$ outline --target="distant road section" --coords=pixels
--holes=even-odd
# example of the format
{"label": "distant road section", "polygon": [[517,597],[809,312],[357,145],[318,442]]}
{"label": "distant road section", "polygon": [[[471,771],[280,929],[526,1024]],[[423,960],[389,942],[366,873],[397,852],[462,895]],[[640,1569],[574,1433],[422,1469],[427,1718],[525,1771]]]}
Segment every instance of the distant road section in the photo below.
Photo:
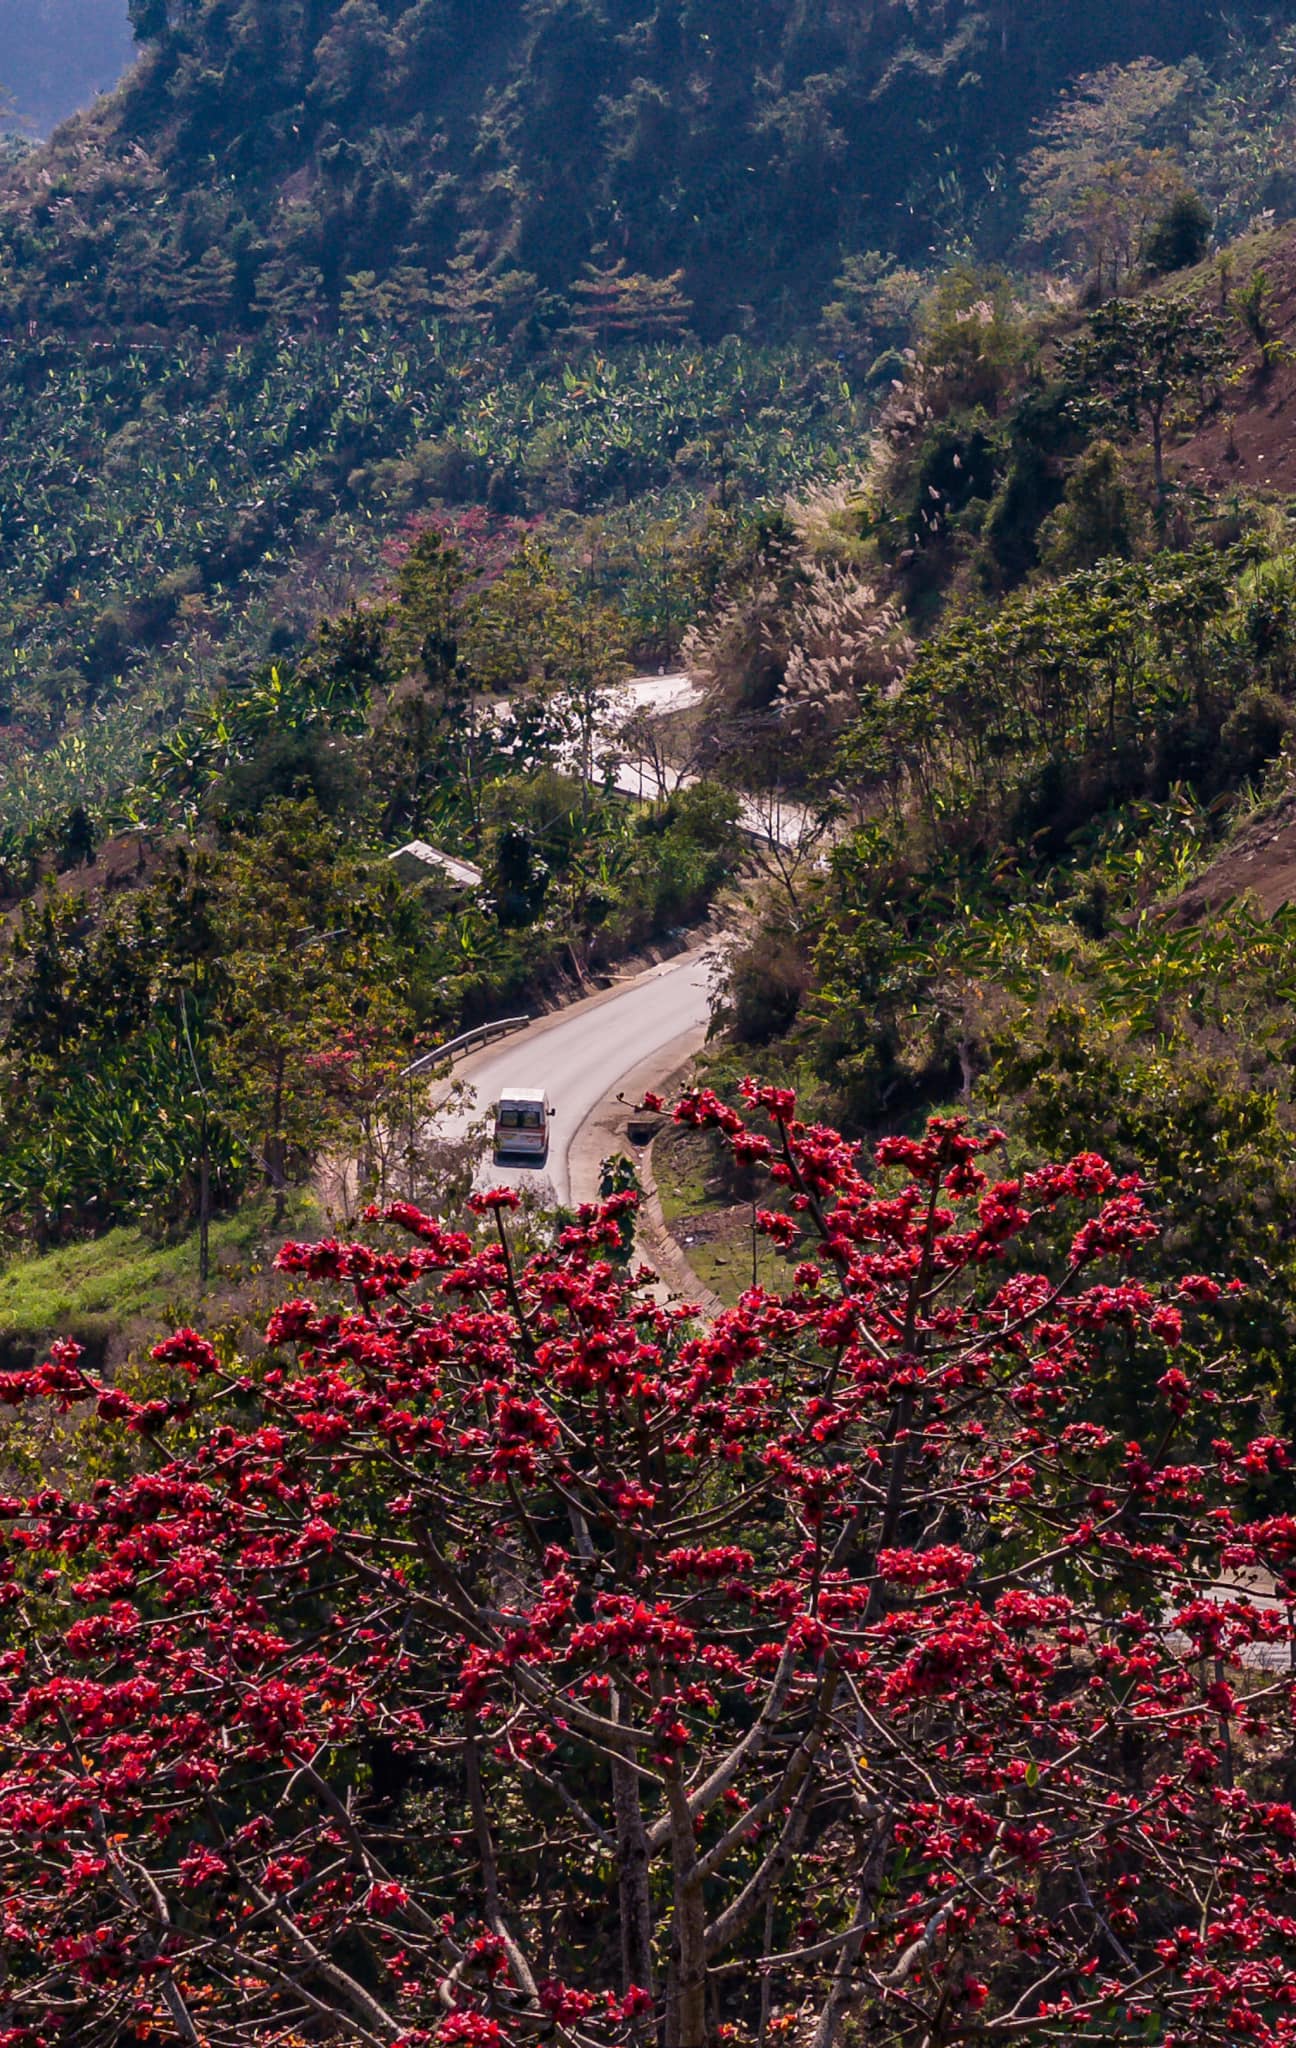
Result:
{"label": "distant road section", "polygon": [[502,1091],[510,1087],[545,1088],[555,1111],[546,1168],[496,1165],[487,1152],[477,1179],[480,1186],[509,1184],[563,1204],[594,1198],[596,1188],[573,1183],[573,1154],[583,1129],[632,1078],[653,1067],[662,1082],[704,1044],[710,1020],[709,950],[703,949],[656,967],[629,982],[574,1005],[460,1063],[454,1080],[469,1083],[475,1100],[471,1109],[443,1111],[437,1126],[447,1137],[464,1133],[478,1116],[490,1115]]}
{"label": "distant road section", "polygon": [[[633,678],[614,694],[609,728],[613,736],[622,722],[637,713],[656,716],[693,709],[703,701],[702,693],[688,673]],[[784,848],[797,848],[814,829],[814,815],[802,805],[775,795],[740,797],[738,825],[750,842]],[[695,784],[698,776],[644,760],[624,759],[614,744],[607,758],[596,754],[594,767],[600,781],[610,765],[615,788],[624,796],[647,802]]]}
{"label": "distant road section", "polygon": [[659,715],[695,708],[703,702],[703,693],[689,673],[680,671],[656,676],[647,675],[633,678],[614,692],[614,712],[624,716],[638,711]]}

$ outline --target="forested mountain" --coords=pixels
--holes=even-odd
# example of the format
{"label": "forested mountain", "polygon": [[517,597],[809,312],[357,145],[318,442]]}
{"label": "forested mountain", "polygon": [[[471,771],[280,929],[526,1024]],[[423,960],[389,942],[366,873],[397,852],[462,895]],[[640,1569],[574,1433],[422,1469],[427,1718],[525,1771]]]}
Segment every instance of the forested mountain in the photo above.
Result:
{"label": "forested mountain", "polygon": [[[139,62],[122,87],[0,176],[0,545],[10,566],[0,598],[0,825],[26,835],[77,804],[117,806],[187,707],[309,633],[320,611],[373,577],[394,521],[447,502],[551,521],[634,618],[631,641],[647,655],[676,642],[688,597],[666,597],[642,535],[688,529],[711,497],[751,506],[858,465],[868,415],[896,378],[932,288],[947,265],[1001,261],[1045,291],[1042,269],[1112,287],[1136,275],[1159,225],[1221,240],[1293,202],[1288,141],[1296,108],[1296,46],[1279,12],[1248,0],[1225,19],[1208,1],[1021,7],[1016,0],[805,0],[736,5],[579,0],[416,0],[134,0]],[[571,518],[604,523],[581,538]]]}
{"label": "forested mountain", "polygon": [[88,104],[95,94],[112,89],[132,59],[133,47],[126,0],[0,0],[0,92],[7,97],[9,113],[26,133],[42,133]]}
{"label": "forested mountain", "polygon": [[486,9],[469,0],[131,0],[144,60],[113,109],[95,114],[18,190],[0,245],[9,254],[9,317],[68,323],[193,318],[213,328],[284,317],[335,317],[352,278],[397,281],[406,306],[511,308],[541,329],[561,324],[586,265],[680,281],[704,336],[736,323],[784,329],[816,314],[846,253],[877,248],[920,262],[970,246],[1004,251],[1022,223],[1016,163],[1061,90],[1079,75],[1144,57],[1191,65],[1174,117],[1182,131],[1223,120],[1262,143],[1263,90],[1221,110],[1210,70],[1265,42],[1271,8],[1246,0],[1225,19],[1213,0],[1042,0],[1028,8],[1018,0],[754,0],[740,8],[696,0],[502,0]]}

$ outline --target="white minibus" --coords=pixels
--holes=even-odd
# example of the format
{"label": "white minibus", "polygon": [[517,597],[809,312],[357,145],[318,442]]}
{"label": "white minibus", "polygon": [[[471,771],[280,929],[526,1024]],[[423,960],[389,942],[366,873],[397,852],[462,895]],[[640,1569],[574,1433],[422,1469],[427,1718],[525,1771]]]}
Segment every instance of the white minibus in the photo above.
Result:
{"label": "white minibus", "polygon": [[497,1158],[509,1156],[543,1161],[548,1154],[551,1119],[555,1113],[543,1089],[510,1088],[502,1089],[496,1110],[494,1133],[494,1151]]}

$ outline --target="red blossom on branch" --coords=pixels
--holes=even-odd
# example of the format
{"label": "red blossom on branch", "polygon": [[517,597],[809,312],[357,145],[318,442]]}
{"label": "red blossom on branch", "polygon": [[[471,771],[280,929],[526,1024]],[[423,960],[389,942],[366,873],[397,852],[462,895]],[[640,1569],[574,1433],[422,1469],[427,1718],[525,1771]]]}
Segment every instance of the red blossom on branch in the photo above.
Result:
{"label": "red blossom on branch", "polygon": [[[624,1201],[586,1209],[551,1249],[523,1260],[509,1241],[512,1189],[473,1197],[481,1239],[399,1203],[375,1220],[376,1241],[284,1246],[278,1268],[313,1291],[276,1309],[261,1359],[235,1362],[189,1330],[155,1348],[184,1397],[143,1400],[95,1375],[73,1345],[0,1382],[10,1407],[95,1412],[117,1441],[109,1478],[0,1499],[0,2048],[46,2048],[72,2039],[250,2044],[272,2039],[511,2048],[705,2048],[796,2031],[820,2048],[850,2039],[888,2044],[1155,2038],[1166,2048],[1243,2039],[1296,2048],[1296,1813],[1290,1799],[1296,1539],[1286,1444],[1245,1430],[1222,1394],[1217,1282],[1196,1274],[1158,1290],[1137,1264],[1154,1227],[1143,1193],[1091,1154],[995,1182],[986,1169],[1001,1140],[948,1118],[873,1154],[799,1118],[790,1092],[750,1085],[742,1096],[761,1129],[706,1091],[684,1098],[679,1120],[716,1130],[778,1193],[760,1226],[795,1249],[784,1289],[755,1289],[708,1328],[609,1261]],[[1094,1390],[1113,1359],[1145,1373],[1147,1424],[1126,1436],[1093,1412]]]}

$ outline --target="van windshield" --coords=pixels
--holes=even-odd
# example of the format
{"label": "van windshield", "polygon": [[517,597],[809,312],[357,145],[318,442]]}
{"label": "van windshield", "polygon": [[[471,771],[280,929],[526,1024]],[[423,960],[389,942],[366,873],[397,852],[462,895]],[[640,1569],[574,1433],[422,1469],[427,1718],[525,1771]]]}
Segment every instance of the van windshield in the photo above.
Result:
{"label": "van windshield", "polygon": [[540,1108],[501,1108],[498,1118],[498,1127],[505,1130],[541,1130],[544,1126],[544,1119]]}

